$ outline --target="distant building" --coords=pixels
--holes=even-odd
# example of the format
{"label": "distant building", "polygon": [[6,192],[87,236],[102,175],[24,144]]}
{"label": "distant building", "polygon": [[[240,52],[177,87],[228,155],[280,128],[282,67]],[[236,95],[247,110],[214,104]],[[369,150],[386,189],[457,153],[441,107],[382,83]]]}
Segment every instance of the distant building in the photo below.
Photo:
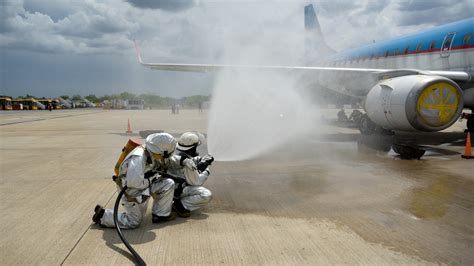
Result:
{"label": "distant building", "polygon": [[110,104],[110,108],[115,109],[132,109],[143,110],[144,108],[144,100],[139,99],[135,100],[127,100],[117,99],[113,99]]}
{"label": "distant building", "polygon": [[144,108],[144,100],[139,99],[137,100],[128,100],[127,102],[126,109],[132,109],[143,110]]}
{"label": "distant building", "polygon": [[118,99],[112,99],[111,102],[111,106],[109,106],[113,109],[126,109],[126,100]]}

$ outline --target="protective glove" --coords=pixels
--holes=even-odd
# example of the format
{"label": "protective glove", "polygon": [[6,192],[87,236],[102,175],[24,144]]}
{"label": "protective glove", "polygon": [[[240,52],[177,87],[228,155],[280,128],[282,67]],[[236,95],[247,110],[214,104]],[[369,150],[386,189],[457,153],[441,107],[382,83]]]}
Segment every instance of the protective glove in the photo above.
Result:
{"label": "protective glove", "polygon": [[202,157],[200,162],[197,165],[197,167],[198,171],[202,172],[205,171],[208,166],[211,165],[214,160],[214,158],[209,154]]}
{"label": "protective glove", "polygon": [[209,154],[208,154],[204,156],[200,159],[206,161],[210,161],[212,163],[214,160],[213,156]]}

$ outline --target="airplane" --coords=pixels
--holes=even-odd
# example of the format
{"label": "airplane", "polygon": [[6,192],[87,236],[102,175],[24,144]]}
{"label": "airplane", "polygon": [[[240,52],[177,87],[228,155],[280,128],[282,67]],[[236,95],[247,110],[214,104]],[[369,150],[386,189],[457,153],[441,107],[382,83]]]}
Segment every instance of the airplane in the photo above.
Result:
{"label": "airplane", "polygon": [[[242,65],[152,63],[143,62],[137,44],[135,43],[139,64],[152,69],[172,71],[203,72],[216,71],[226,68],[249,69],[269,69],[289,71],[303,71],[308,73],[311,80],[319,86],[359,99],[365,112],[359,124],[360,133],[368,135],[383,131],[428,132],[436,132],[450,127],[461,117],[467,118],[467,127],[469,132],[474,132],[474,71],[474,17],[427,29],[423,31],[389,40],[373,43],[357,48],[336,53],[326,44],[312,4],[304,8],[305,28],[310,37],[307,41],[319,55],[329,55],[315,59],[314,66]],[[463,113],[464,108],[472,110],[470,114]]]}

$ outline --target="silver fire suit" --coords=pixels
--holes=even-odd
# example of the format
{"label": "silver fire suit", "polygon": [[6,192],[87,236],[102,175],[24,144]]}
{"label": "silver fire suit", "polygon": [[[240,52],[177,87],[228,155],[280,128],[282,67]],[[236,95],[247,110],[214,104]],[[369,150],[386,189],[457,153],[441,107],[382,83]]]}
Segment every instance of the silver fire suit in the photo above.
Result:
{"label": "silver fire suit", "polygon": [[[178,177],[183,179],[184,187],[182,193],[178,196],[182,204],[186,209],[190,211],[194,211],[200,208],[205,206],[209,203],[212,198],[212,194],[210,190],[202,186],[207,179],[210,173],[208,168],[200,174],[196,167],[201,158],[198,156],[191,158],[182,160],[181,167],[179,168],[170,169],[170,173],[171,173]],[[174,155],[174,160],[181,161],[181,155]],[[175,185],[179,187],[179,184]],[[179,189],[178,187],[175,189]]]}
{"label": "silver fire suit", "polygon": [[[138,146],[125,158],[120,167],[118,179],[119,177],[122,186],[128,185],[128,188],[121,200],[122,206],[126,210],[118,215],[118,221],[120,228],[127,229],[135,228],[139,226],[146,212],[149,196],[153,197],[153,201],[152,214],[159,216],[169,216],[171,211],[175,184],[172,179],[162,177],[155,174],[156,181],[152,183],[153,178],[145,179],[145,173],[153,169],[162,170],[169,167],[174,168],[179,167],[179,161],[175,161],[171,158],[158,161],[148,158],[150,156],[143,146]],[[101,221],[101,225],[108,227],[114,227],[114,216],[113,209],[106,209]],[[121,188],[118,184],[118,189],[120,192]]]}

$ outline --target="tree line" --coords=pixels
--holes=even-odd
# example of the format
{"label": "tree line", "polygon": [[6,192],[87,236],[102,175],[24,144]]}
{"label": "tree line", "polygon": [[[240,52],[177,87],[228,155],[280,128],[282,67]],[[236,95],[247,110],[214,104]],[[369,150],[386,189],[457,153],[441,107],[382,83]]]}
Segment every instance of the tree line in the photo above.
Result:
{"label": "tree line", "polygon": [[[123,100],[144,100],[145,108],[168,108],[175,104],[179,104],[185,108],[197,108],[205,102],[210,101],[211,96],[200,95],[196,95],[185,97],[179,98],[165,97],[154,94],[136,94],[127,92],[123,92],[119,94],[114,94],[101,96],[97,96],[93,94],[90,94],[84,97],[80,95],[64,95],[58,96],[66,100],[79,101],[83,100],[84,98],[93,103],[98,104],[116,99]],[[30,98],[41,99],[47,99],[44,97],[38,97],[28,94],[24,96],[19,96],[15,98],[22,99]]]}
{"label": "tree line", "polygon": [[[201,104],[210,100],[210,96],[200,95],[196,95],[180,98],[178,99],[170,97],[165,97],[154,94],[139,94],[139,95],[127,92],[123,92],[119,94],[106,95],[99,97],[95,96],[97,95],[91,94],[84,97],[84,98],[93,103],[99,104],[105,101],[110,101],[115,99],[126,100],[144,100],[145,108],[168,108],[173,105],[179,103],[182,107],[189,108],[198,108]],[[66,100],[79,101],[83,98],[79,95],[74,95],[70,96],[66,95],[59,96]]]}

